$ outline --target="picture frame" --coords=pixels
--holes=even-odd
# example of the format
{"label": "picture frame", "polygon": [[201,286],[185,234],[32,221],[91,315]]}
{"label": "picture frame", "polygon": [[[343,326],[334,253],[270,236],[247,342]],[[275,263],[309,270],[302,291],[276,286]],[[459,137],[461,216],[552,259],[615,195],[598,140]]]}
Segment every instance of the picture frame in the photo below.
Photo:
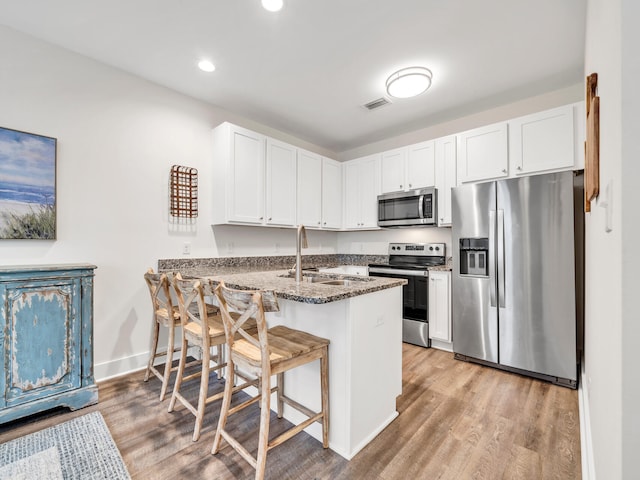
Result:
{"label": "picture frame", "polygon": [[56,183],[57,139],[51,137],[0,127],[0,239],[23,239],[56,240]]}

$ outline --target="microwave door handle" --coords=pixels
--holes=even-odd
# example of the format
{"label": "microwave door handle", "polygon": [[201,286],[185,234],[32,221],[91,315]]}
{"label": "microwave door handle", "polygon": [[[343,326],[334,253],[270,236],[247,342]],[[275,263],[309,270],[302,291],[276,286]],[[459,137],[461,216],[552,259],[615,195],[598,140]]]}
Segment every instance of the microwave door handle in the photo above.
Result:
{"label": "microwave door handle", "polygon": [[489,245],[488,258],[485,260],[488,262],[489,270],[490,298],[490,307],[496,307],[496,287],[495,264],[495,252],[496,248],[495,243],[496,231],[495,233],[496,225],[496,211],[489,211]]}
{"label": "microwave door handle", "polygon": [[419,198],[418,214],[420,219],[424,218],[424,199],[425,195],[420,195]]}

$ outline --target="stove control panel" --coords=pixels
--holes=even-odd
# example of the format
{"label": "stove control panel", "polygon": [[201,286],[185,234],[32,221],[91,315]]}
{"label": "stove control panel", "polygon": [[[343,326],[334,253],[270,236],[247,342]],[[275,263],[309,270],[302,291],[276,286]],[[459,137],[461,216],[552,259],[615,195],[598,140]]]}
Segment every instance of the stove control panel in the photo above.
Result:
{"label": "stove control panel", "polygon": [[389,255],[401,255],[424,256],[445,256],[445,252],[446,244],[442,243],[391,243],[389,246]]}

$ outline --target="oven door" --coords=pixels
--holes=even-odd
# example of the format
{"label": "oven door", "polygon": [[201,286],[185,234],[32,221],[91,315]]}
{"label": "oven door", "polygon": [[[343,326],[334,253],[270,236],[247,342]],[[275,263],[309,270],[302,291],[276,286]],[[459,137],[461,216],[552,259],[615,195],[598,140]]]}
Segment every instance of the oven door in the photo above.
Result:
{"label": "oven door", "polygon": [[409,343],[426,347],[430,346],[428,331],[428,270],[414,270],[378,267],[369,267],[369,275],[372,276],[396,278],[402,278],[408,281],[407,285],[403,286],[403,341]]}

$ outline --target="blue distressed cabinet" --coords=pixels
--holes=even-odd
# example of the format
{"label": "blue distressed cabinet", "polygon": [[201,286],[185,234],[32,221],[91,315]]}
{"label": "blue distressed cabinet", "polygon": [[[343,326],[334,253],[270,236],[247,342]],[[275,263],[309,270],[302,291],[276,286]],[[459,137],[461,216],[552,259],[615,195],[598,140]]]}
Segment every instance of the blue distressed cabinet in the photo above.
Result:
{"label": "blue distressed cabinet", "polygon": [[0,266],[0,297],[2,301],[2,318],[0,322],[0,343],[2,355],[2,363],[0,367],[0,424],[52,408],[62,406],[75,410],[98,402],[98,391],[93,374],[93,279],[95,266],[87,264],[69,264],[65,265]]}

